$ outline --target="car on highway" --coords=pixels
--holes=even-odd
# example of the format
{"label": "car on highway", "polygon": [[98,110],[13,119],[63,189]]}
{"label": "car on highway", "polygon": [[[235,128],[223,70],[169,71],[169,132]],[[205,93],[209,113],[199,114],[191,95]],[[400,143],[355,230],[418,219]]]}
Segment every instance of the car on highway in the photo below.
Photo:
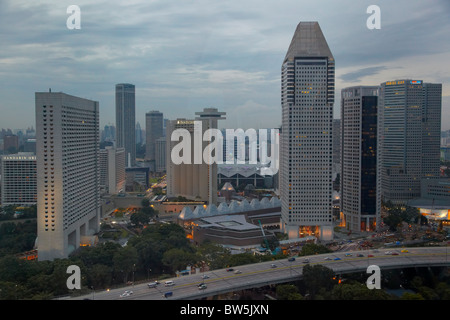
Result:
{"label": "car on highway", "polygon": [[307,258],[303,260],[303,263],[309,263],[309,259]]}
{"label": "car on highway", "polygon": [[235,273],[233,274],[238,274],[243,273],[239,270],[237,270],[233,272]]}
{"label": "car on highway", "polygon": [[357,257],[364,257],[364,255],[362,254],[357,254]]}
{"label": "car on highway", "polygon": [[151,288],[156,288],[159,284],[159,282],[155,281],[156,282],[152,282],[148,284],[148,287]]}
{"label": "car on highway", "polygon": [[168,286],[173,286],[174,284],[174,282],[170,280],[168,281],[166,281],[165,284],[166,288]]}
{"label": "car on highway", "polygon": [[133,295],[133,291],[129,290],[126,290],[125,292],[120,295],[120,297],[127,297],[131,295],[132,293]]}
{"label": "car on highway", "polygon": [[167,292],[163,294],[163,297],[167,298],[173,295],[173,292]]}
{"label": "car on highway", "polygon": [[204,275],[203,274],[202,279],[209,279],[209,276],[208,275]]}
{"label": "car on highway", "polygon": [[199,290],[203,290],[207,288],[208,287],[204,284],[200,284],[198,287]]}
{"label": "car on highway", "polygon": [[392,252],[391,256],[392,255],[400,255],[396,252]]}
{"label": "car on highway", "polygon": [[388,255],[392,255],[392,252],[390,251],[386,251],[385,254]]}
{"label": "car on highway", "polygon": [[335,260],[341,260],[341,258],[337,257],[335,258],[333,259]]}
{"label": "car on highway", "polygon": [[287,260],[290,262],[291,262],[295,261],[295,257],[292,257]]}
{"label": "car on highway", "polygon": [[370,254],[369,253],[368,257],[374,257],[374,255]]}
{"label": "car on highway", "polygon": [[327,257],[323,260],[331,260],[331,258],[329,257]]}
{"label": "car on highway", "polygon": [[406,249],[401,250],[402,253],[406,253],[410,252]]}
{"label": "car on highway", "polygon": [[271,264],[271,268],[276,268],[277,266],[275,264]]}
{"label": "car on highway", "polygon": [[345,256],[348,257],[352,256],[352,254],[350,253],[346,253]]}
{"label": "car on highway", "polygon": [[226,271],[229,272],[234,271],[234,269],[232,268],[227,268]]}

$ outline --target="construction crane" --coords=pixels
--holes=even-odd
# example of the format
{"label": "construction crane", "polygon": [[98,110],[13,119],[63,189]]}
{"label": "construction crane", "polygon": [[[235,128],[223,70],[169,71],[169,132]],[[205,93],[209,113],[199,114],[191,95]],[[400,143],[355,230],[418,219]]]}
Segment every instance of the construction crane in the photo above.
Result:
{"label": "construction crane", "polygon": [[265,244],[267,248],[267,250],[268,250],[273,254],[271,255],[275,255],[275,251],[271,251],[270,248],[269,243],[267,239],[261,223],[259,219],[258,222],[260,226],[263,236]]}

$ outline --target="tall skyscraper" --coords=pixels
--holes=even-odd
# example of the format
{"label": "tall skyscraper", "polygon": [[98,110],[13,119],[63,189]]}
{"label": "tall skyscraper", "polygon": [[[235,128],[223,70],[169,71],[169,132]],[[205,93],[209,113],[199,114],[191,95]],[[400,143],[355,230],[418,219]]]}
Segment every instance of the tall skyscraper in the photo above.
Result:
{"label": "tall skyscraper", "polygon": [[283,230],[292,238],[313,235],[320,239],[327,240],[333,238],[332,210],[332,131],[335,78],[335,61],[319,25],[317,22],[299,22],[282,65],[281,72],[282,133],[280,142],[281,146],[280,159],[280,191],[282,203],[281,217]]}
{"label": "tall skyscraper", "polygon": [[[217,162],[210,165],[204,161],[203,151],[211,142],[202,140],[207,129],[217,129],[218,120],[224,119],[225,112],[219,112],[214,108],[206,108],[201,112],[196,112],[196,120],[179,119],[168,122],[167,127],[166,143],[167,157],[166,163],[167,179],[167,195],[170,197],[179,196],[183,196],[189,199],[196,200],[207,201],[208,203],[217,205]],[[172,133],[178,129],[185,129],[189,133],[191,156],[190,163],[175,164],[172,160],[172,149],[181,142],[171,141]],[[202,154],[195,154],[195,150],[200,150]],[[201,148],[196,149],[195,146],[198,143]],[[197,156],[200,161],[196,161]]]}
{"label": "tall skyscraper", "polygon": [[377,189],[378,185],[377,162],[377,120],[378,86],[359,86],[342,89],[341,94],[341,172],[340,178],[341,202],[341,210],[347,229],[354,232],[367,231],[374,231],[381,223],[381,198]]}
{"label": "tall skyscraper", "polygon": [[92,236],[99,229],[100,215],[99,162],[99,106],[98,102],[93,101],[61,93],[37,92],[35,96],[36,119],[37,165],[38,260],[52,260],[56,258],[66,258],[74,250],[80,246],[80,242],[86,237]]}
{"label": "tall skyscraper", "polygon": [[127,167],[132,167],[135,165],[136,157],[136,148],[135,125],[136,122],[135,117],[135,85],[124,83],[116,85],[116,95],[115,99],[116,105],[116,146],[125,148],[126,160]]}
{"label": "tall skyscraper", "polygon": [[391,201],[396,204],[405,204],[408,200],[420,197],[420,182],[422,178],[439,176],[440,139],[442,94],[442,84],[425,83],[421,80],[405,79],[381,83],[378,114],[379,122],[379,154],[381,182],[381,193],[383,201]]}
{"label": "tall skyscraper", "polygon": [[[154,162],[156,159],[156,155],[155,151],[156,145],[156,140],[164,136],[163,127],[164,121],[163,117],[163,113],[156,111],[151,111],[146,113],[146,153],[145,160]],[[154,163],[153,168],[154,170]]]}

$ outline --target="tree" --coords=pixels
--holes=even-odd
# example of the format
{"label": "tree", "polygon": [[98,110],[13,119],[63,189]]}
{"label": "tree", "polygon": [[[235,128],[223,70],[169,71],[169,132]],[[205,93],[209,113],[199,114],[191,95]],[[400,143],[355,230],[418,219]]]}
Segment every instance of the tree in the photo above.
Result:
{"label": "tree", "polygon": [[135,266],[138,261],[138,254],[136,249],[132,246],[128,245],[124,247],[117,251],[113,258],[115,271],[122,273],[125,284],[126,283],[130,272],[134,271]]}
{"label": "tree", "polygon": [[333,252],[325,246],[317,244],[312,243],[308,243],[304,245],[303,246],[301,252],[300,251],[299,256],[303,256],[319,254],[328,253]]}
{"label": "tree", "polygon": [[381,290],[372,289],[368,289],[366,285],[356,282],[349,282],[351,283],[338,284],[333,287],[331,296],[333,300],[389,300],[390,298],[389,294]]}
{"label": "tree", "polygon": [[303,296],[300,294],[298,289],[295,285],[287,284],[285,285],[278,285],[276,288],[276,295],[279,300],[303,300]]}
{"label": "tree", "polygon": [[320,265],[316,265],[312,266],[308,264],[303,267],[303,281],[307,290],[308,290],[313,298],[316,294],[322,288],[326,290],[331,290],[337,282],[335,279],[334,271],[324,266]]}
{"label": "tree", "polygon": [[193,253],[185,251],[185,250],[177,248],[173,248],[163,253],[162,263],[166,266],[170,268],[174,271],[179,270],[177,271],[183,270],[189,265],[195,265],[198,261],[198,256]]}

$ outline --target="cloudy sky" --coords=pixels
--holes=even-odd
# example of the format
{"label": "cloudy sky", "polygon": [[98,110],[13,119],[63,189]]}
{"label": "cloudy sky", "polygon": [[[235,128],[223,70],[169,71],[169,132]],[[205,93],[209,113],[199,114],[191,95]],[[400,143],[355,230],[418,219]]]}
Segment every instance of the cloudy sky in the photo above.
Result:
{"label": "cloudy sky", "polygon": [[[222,127],[235,128],[279,127],[281,120],[280,91],[280,75],[281,65],[297,25],[301,21],[318,21],[336,60],[336,89],[335,118],[339,117],[339,93],[343,87],[358,85],[377,85],[385,81],[407,78],[443,83],[443,107],[442,130],[450,129],[450,0],[413,1],[409,0],[383,1],[367,0],[226,0],[58,0],[0,0],[0,128],[14,129],[35,126],[34,111],[34,93],[50,89],[99,101],[101,126],[115,123],[114,84],[126,82],[136,84],[136,120],[145,128],[145,113],[151,110],[160,110],[169,119],[180,117],[192,118],[195,112],[209,106],[227,112],[227,120],[223,120]],[[369,30],[365,24],[370,15],[365,11],[372,3],[381,7],[381,30]],[[68,5],[78,5],[81,10],[81,30],[71,30],[66,27]]]}

